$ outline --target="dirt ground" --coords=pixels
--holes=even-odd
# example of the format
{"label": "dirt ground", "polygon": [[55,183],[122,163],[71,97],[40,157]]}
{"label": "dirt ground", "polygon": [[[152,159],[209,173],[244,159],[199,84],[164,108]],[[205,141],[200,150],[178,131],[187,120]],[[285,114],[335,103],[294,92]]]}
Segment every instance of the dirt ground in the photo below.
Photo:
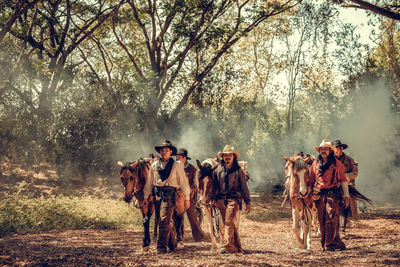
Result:
{"label": "dirt ground", "polygon": [[[0,266],[161,266],[309,266],[400,266],[400,216],[399,209],[377,209],[374,213],[362,214],[351,226],[343,237],[347,250],[335,252],[322,252],[318,236],[312,238],[311,249],[307,251],[297,248],[291,228],[290,210],[283,211],[280,207],[281,196],[275,196],[267,199],[254,197],[253,202],[253,209],[256,214],[265,218],[262,222],[250,220],[242,214],[240,224],[240,234],[243,247],[246,252],[238,254],[215,254],[210,251],[211,246],[209,234],[205,242],[195,243],[191,236],[189,225],[186,219],[184,244],[174,252],[157,256],[154,239],[148,252],[143,254],[141,247],[142,239],[142,231],[130,229],[126,230],[97,230],[91,229],[81,230],[55,231],[38,234],[14,235],[0,238]],[[261,215],[282,213],[286,216],[278,216],[274,219]],[[202,226],[204,231],[208,232],[208,228],[205,221]]]}
{"label": "dirt ground", "polygon": [[[141,246],[142,235],[141,231],[127,230],[74,230],[59,232],[50,232],[39,234],[18,235],[8,236],[0,239],[0,264],[7,266],[157,266],[161,265],[168,266],[296,266],[300,265],[311,266],[400,266],[400,216],[392,214],[366,217],[361,218],[354,222],[343,238],[348,250],[336,252],[322,252],[318,237],[312,238],[312,246],[310,250],[306,251],[296,248],[292,232],[290,219],[280,219],[267,222],[257,222],[241,217],[240,232],[245,253],[228,255],[224,254],[215,254],[210,251],[210,241],[195,243],[190,235],[190,229],[186,228],[183,246],[178,247],[177,251],[161,256],[157,256],[154,241],[148,253],[142,253]],[[205,223],[202,229],[207,229]]]}

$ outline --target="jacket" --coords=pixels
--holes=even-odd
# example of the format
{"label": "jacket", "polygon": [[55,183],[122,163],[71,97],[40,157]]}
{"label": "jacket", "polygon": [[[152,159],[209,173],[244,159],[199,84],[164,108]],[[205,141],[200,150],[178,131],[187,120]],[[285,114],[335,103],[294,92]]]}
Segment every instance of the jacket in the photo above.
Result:
{"label": "jacket", "polygon": [[236,163],[228,171],[222,162],[213,172],[212,177],[212,184],[211,199],[215,200],[222,196],[233,196],[237,195],[241,197],[245,201],[246,205],[250,204],[250,196],[248,187],[246,181],[246,176],[244,172],[240,166]]}

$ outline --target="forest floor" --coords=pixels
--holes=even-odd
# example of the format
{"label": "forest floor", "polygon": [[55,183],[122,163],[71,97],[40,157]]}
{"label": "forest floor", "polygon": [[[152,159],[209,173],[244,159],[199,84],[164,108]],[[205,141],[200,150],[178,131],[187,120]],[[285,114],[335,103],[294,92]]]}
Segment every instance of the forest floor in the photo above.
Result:
{"label": "forest floor", "polygon": [[[157,255],[154,240],[148,252],[143,254],[141,247],[142,239],[142,229],[124,229],[102,230],[92,229],[56,231],[34,234],[19,234],[11,235],[0,238],[0,266],[161,266],[299,266],[400,266],[400,214],[398,209],[392,208],[378,207],[372,212],[363,213],[358,219],[352,222],[351,226],[342,237],[347,247],[345,251],[329,252],[322,252],[319,237],[313,237],[311,243],[311,249],[305,250],[297,248],[291,228],[290,210],[282,210],[280,206],[282,199],[280,195],[262,196],[253,195],[253,216],[246,216],[243,212],[240,221],[240,236],[245,253],[231,254],[222,254],[210,252],[210,239],[208,234],[206,241],[197,243],[192,239],[189,225],[186,219],[184,244],[175,251],[162,255]],[[265,214],[279,214],[281,215],[268,218]],[[206,222],[202,222],[203,231],[208,229]],[[50,185],[42,185],[46,190],[50,190]]]}

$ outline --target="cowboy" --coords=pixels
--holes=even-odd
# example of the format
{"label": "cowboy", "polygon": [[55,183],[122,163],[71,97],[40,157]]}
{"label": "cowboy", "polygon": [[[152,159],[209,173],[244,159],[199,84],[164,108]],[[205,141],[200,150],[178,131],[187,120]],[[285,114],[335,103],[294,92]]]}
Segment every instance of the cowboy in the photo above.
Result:
{"label": "cowboy", "polygon": [[[339,140],[335,140],[332,144],[336,149],[335,153],[335,157],[344,164],[345,168],[345,175],[349,185],[349,187],[355,188],[355,179],[358,175],[358,164],[354,159],[343,152],[343,150],[347,148],[348,146],[349,145],[343,143]],[[348,218],[353,218],[357,217],[358,213],[357,208],[357,200],[353,198],[350,198],[349,213],[348,215],[344,217],[344,228],[348,222]]]}
{"label": "cowboy", "polygon": [[162,254],[167,252],[167,245],[172,252],[177,248],[175,229],[172,219],[178,188],[180,188],[185,196],[185,209],[189,208],[190,204],[190,189],[188,181],[185,174],[184,168],[182,163],[178,161],[174,161],[171,157],[172,155],[176,155],[177,149],[168,140],[164,140],[159,146],[155,146],[155,150],[162,156],[152,164],[149,170],[148,177],[144,189],[144,196],[146,201],[152,193],[153,195],[161,199],[159,232],[157,244],[157,251]]}
{"label": "cowboy", "polygon": [[[197,242],[204,240],[204,234],[201,228],[200,223],[198,219],[198,213],[196,208],[197,200],[195,194],[198,188],[198,181],[196,181],[196,168],[187,161],[192,159],[188,155],[188,151],[184,148],[179,148],[176,157],[183,165],[184,163],[184,168],[190,187],[191,191],[190,196],[190,207],[186,211],[187,216],[191,227],[193,239]],[[181,229],[177,229],[177,236],[178,242],[183,240],[184,230],[184,222],[182,217]]]}
{"label": "cowboy", "polygon": [[319,153],[318,159],[313,162],[309,172],[309,186],[313,187],[313,197],[318,211],[318,215],[321,231],[321,243],[323,250],[331,251],[342,250],[346,248],[345,244],[341,241],[338,229],[339,229],[339,219],[341,212],[341,207],[342,193],[345,201],[345,207],[349,206],[350,199],[349,195],[348,184],[345,174],[345,167],[340,161],[335,158],[334,153],[336,149],[330,142],[328,139],[324,139],[319,146],[315,146],[315,150]]}
{"label": "cowboy", "polygon": [[222,152],[218,153],[218,157],[222,159],[220,164],[213,172],[213,182],[211,194],[211,199],[218,202],[217,205],[219,206],[223,205],[225,209],[225,214],[223,214],[224,228],[224,238],[221,253],[228,253],[243,252],[238,232],[239,221],[239,217],[243,199],[246,205],[246,210],[248,214],[251,210],[249,190],[246,181],[246,175],[239,165],[238,162],[240,155],[231,145],[226,145]]}

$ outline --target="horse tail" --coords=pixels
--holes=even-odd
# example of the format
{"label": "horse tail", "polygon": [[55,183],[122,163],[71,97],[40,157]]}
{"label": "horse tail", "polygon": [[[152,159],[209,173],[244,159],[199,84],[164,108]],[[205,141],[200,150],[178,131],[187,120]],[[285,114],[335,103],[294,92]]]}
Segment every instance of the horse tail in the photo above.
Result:
{"label": "horse tail", "polygon": [[369,203],[372,207],[373,205],[371,199],[368,198],[358,191],[355,187],[351,186],[349,186],[349,193],[351,197],[361,201]]}

